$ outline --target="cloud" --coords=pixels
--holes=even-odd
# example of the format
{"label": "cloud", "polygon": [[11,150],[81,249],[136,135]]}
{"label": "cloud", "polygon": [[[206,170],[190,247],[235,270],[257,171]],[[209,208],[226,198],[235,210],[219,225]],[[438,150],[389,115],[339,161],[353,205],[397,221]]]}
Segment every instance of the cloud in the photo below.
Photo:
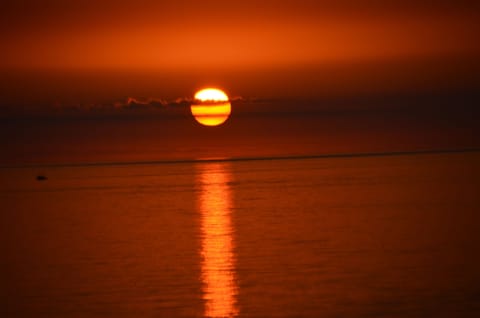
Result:
{"label": "cloud", "polygon": [[[113,103],[116,109],[148,109],[183,108],[189,108],[192,103],[199,102],[194,99],[187,97],[180,97],[173,100],[168,100],[156,98],[142,98],[128,97],[126,100]],[[237,96],[229,99],[230,102],[235,102],[246,101],[246,99],[239,96]]]}
{"label": "cloud", "polygon": [[186,108],[190,106],[192,99],[188,98],[178,98],[173,100],[169,100],[158,98],[148,97],[150,98],[132,97],[128,97],[121,100],[108,101],[93,103],[67,103],[57,102],[53,104],[53,108],[58,111],[96,112],[119,112],[142,111],[164,111],[174,107],[177,108],[182,107]]}
{"label": "cloud", "polygon": [[[162,114],[162,116],[176,116],[189,115],[190,109],[190,105],[196,101],[190,97],[179,97],[171,100],[153,97],[144,98],[140,97],[128,97],[123,99],[98,101],[57,101],[49,103],[17,103],[7,103],[0,108],[0,118],[19,117],[68,116],[97,116],[148,115]],[[238,96],[230,99],[232,103],[243,101],[253,101],[253,99],[246,99]]]}
{"label": "cloud", "polygon": [[126,100],[122,101],[115,102],[115,108],[118,109],[153,109],[165,107],[169,104],[168,103],[165,99],[149,98],[145,99],[132,97],[128,97]]}

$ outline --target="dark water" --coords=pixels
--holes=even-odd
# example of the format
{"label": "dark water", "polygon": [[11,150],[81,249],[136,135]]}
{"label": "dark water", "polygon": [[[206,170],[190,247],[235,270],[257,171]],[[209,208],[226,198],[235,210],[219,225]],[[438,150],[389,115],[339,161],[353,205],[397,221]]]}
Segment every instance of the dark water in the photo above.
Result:
{"label": "dark water", "polygon": [[[460,153],[377,157],[136,165],[0,169],[1,230],[0,317],[379,317],[476,317],[480,315],[480,153]],[[39,173],[45,174],[49,180],[39,182],[34,178]]]}

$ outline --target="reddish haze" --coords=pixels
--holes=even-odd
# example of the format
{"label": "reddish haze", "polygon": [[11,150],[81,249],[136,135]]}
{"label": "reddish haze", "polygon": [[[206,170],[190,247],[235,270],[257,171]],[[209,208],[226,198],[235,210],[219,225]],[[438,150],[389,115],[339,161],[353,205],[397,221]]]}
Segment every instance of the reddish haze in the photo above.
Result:
{"label": "reddish haze", "polygon": [[398,87],[421,85],[425,87],[443,84],[462,86],[473,65],[478,68],[476,60],[480,51],[477,39],[479,15],[477,10],[459,2],[437,1],[433,7],[413,1],[390,1],[388,6],[381,1],[344,1],[183,1],[103,1],[86,4],[82,1],[47,1],[39,3],[32,1],[2,5],[0,32],[4,44],[0,53],[0,69],[5,70],[2,79],[6,97],[18,98],[27,88],[30,96],[56,98],[99,96],[107,97],[137,94],[158,96],[186,94],[203,85],[220,85],[231,89],[234,94],[262,96],[289,95],[300,96],[324,93],[335,89],[339,93],[378,89],[378,85]]}
{"label": "reddish haze", "polygon": [[[478,148],[480,144],[477,124],[480,86],[479,2],[464,1],[374,0],[304,0],[160,1],[130,0],[122,1],[4,0],[0,5],[0,97],[0,134],[1,164],[171,160],[190,158],[303,155],[334,153]],[[223,88],[232,101],[231,118],[219,127],[202,127],[194,121],[190,111],[193,92],[205,87]]]}

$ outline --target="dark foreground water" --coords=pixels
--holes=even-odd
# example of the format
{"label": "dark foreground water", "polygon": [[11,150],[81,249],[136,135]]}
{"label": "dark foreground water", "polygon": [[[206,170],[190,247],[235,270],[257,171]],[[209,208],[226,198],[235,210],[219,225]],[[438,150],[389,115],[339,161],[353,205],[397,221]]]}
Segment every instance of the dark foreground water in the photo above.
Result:
{"label": "dark foreground water", "polygon": [[[480,313],[480,153],[460,153],[377,157],[133,165],[0,169],[0,249],[0,317],[382,317],[478,317]],[[38,173],[46,174],[49,180],[41,182],[34,180]]]}

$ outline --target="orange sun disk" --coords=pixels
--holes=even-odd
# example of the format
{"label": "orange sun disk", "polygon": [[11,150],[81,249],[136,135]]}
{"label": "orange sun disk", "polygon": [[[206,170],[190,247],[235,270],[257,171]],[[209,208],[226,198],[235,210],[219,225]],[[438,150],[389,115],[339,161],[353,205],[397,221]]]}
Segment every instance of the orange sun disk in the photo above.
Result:
{"label": "orange sun disk", "polygon": [[210,126],[217,126],[223,124],[229,117],[231,113],[231,105],[227,95],[221,90],[214,88],[206,88],[197,92],[194,97],[195,101],[191,106],[191,112],[197,122],[203,125]]}

